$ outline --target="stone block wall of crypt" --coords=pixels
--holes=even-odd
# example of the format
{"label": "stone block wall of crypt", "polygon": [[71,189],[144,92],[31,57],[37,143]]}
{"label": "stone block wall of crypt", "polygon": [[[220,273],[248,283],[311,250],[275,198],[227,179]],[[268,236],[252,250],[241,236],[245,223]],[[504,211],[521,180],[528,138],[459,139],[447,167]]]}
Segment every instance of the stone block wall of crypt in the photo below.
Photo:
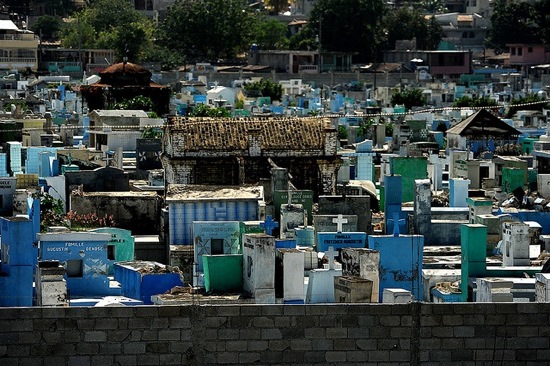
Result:
{"label": "stone block wall of crypt", "polygon": [[227,185],[257,184],[261,179],[270,178],[270,170],[273,165],[288,169],[294,185],[300,189],[312,189],[316,195],[335,193],[337,172],[341,164],[337,153],[337,132],[330,120],[319,118],[297,118],[243,119],[187,119],[176,117],[169,121],[164,134],[164,149],[162,160],[166,172],[165,179],[168,184],[204,184]]}

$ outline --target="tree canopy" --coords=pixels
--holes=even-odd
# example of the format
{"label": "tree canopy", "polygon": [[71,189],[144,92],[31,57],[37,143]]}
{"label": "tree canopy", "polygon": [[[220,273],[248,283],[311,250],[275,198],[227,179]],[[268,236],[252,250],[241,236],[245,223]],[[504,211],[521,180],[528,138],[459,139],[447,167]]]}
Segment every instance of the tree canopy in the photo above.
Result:
{"label": "tree canopy", "polygon": [[542,39],[550,32],[550,20],[548,13],[538,14],[538,11],[550,11],[550,6],[547,0],[538,1],[535,5],[525,2],[501,0],[496,0],[494,7],[494,12],[491,20],[492,24],[492,28],[489,34],[489,40],[494,44],[504,49],[508,43],[539,43],[543,41],[549,42],[550,39]]}
{"label": "tree canopy", "polygon": [[495,99],[490,98],[485,96],[476,97],[472,97],[465,94],[464,96],[457,98],[453,104],[453,107],[472,107],[476,108],[493,106],[497,106],[498,104]]}
{"label": "tree canopy", "polygon": [[90,6],[75,15],[61,30],[62,46],[69,48],[103,48],[114,49],[119,62],[125,57],[132,62],[139,62],[146,58],[146,54],[152,43],[153,25],[146,17],[134,9],[130,3],[125,0],[95,0]]}
{"label": "tree canopy", "polygon": [[412,89],[405,89],[394,92],[391,97],[391,101],[392,105],[404,105],[408,111],[413,107],[418,106],[423,106],[427,103],[427,98],[422,94],[422,90],[414,88]]}
{"label": "tree canopy", "polygon": [[275,19],[269,19],[267,20],[262,20],[258,22],[256,31],[253,40],[262,49],[267,49],[271,50],[280,49],[288,49],[289,41],[287,37],[288,30],[285,24]]}
{"label": "tree canopy", "polygon": [[310,23],[316,35],[319,35],[320,49],[337,52],[354,52],[358,55],[357,60],[361,62],[375,60],[380,46],[384,39],[382,22],[387,9],[384,0],[318,0],[311,13]]}
{"label": "tree canopy", "polygon": [[416,37],[417,48],[423,50],[430,50],[437,49],[440,42],[443,36],[443,30],[440,24],[432,16],[428,21],[419,11],[405,7],[402,7],[396,11],[388,13],[384,19],[384,23],[387,31],[387,49],[394,49],[397,40],[410,40]]}
{"label": "tree canopy", "polygon": [[177,0],[161,25],[160,38],[162,45],[180,53],[189,61],[216,61],[220,59],[232,59],[238,54],[247,50],[250,46],[255,28],[256,19],[249,7],[246,0]]}
{"label": "tree canopy", "polygon": [[30,28],[35,34],[39,35],[42,40],[48,41],[52,41],[57,39],[60,31],[62,27],[62,22],[61,18],[55,16],[47,15],[43,15],[45,16],[38,17],[32,24]]}
{"label": "tree canopy", "polygon": [[282,86],[278,83],[274,82],[269,79],[264,78],[260,80],[261,81],[245,84],[244,89],[250,92],[255,92],[261,96],[270,97],[272,101],[280,101],[282,97],[283,91]]}

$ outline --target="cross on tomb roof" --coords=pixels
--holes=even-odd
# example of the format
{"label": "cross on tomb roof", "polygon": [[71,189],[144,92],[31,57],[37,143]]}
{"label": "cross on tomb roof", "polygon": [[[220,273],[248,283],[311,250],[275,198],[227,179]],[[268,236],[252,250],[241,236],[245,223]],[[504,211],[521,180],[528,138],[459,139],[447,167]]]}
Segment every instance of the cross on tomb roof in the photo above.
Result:
{"label": "cross on tomb roof", "polygon": [[386,221],[391,222],[395,223],[394,224],[393,231],[393,236],[395,237],[399,237],[400,233],[399,227],[400,225],[404,225],[406,223],[405,219],[400,219],[399,217],[399,213],[395,212],[393,215],[393,219],[389,219]]}
{"label": "cross on tomb roof", "polygon": [[272,235],[273,229],[279,227],[279,223],[273,220],[271,215],[267,215],[265,221],[260,223],[260,227],[262,227],[268,235]]}
{"label": "cross on tomb roof", "polygon": [[325,256],[329,257],[328,258],[328,264],[329,269],[334,269],[334,260],[337,253],[337,251],[334,251],[334,247],[331,246],[327,249],[329,250],[325,252]]}
{"label": "cross on tomb roof", "polygon": [[342,232],[343,228],[343,224],[348,223],[348,220],[344,218],[342,214],[339,214],[337,218],[333,218],[332,222],[337,224],[337,232]]}

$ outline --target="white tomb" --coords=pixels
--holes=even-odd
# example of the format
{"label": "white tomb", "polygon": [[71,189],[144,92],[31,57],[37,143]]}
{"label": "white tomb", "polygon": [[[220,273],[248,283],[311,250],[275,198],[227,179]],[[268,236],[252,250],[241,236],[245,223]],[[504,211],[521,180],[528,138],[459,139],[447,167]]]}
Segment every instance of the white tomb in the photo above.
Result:
{"label": "white tomb", "polygon": [[409,303],[413,301],[413,297],[411,292],[405,289],[395,288],[385,288],[383,292],[382,301],[384,303],[390,304],[405,303]]}
{"label": "white tomb", "polygon": [[309,272],[309,279],[307,288],[306,299],[306,304],[325,303],[335,303],[334,288],[334,277],[341,276],[343,270],[335,268],[334,258],[336,253],[331,246],[325,254],[329,258],[328,268],[318,269],[314,269]]}
{"label": "white tomb", "polygon": [[502,223],[502,244],[503,266],[526,266],[530,265],[530,255],[529,251],[530,249],[529,226],[522,222],[513,222],[511,221]]}
{"label": "white tomb", "polygon": [[477,278],[476,281],[477,292],[476,293],[476,302],[513,302],[513,296],[511,292],[513,285],[513,281],[503,279],[485,278]]}
{"label": "white tomb", "polygon": [[254,298],[256,303],[265,304],[275,304],[275,238],[269,235],[256,233],[258,234],[245,234],[243,246],[243,292],[248,295]]}

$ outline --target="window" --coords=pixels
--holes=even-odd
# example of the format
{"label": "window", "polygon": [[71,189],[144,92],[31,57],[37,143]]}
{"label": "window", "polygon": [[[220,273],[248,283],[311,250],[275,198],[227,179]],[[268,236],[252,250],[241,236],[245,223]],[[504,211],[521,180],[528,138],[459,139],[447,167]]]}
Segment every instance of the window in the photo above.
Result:
{"label": "window", "polygon": [[522,56],[522,50],[524,50],[520,47],[518,47],[518,53],[517,51],[518,56]]}
{"label": "window", "polygon": [[511,47],[510,50],[510,54],[513,56],[517,55],[516,54],[516,49],[515,47]]}
{"label": "window", "polygon": [[527,51],[528,53],[532,53],[533,52],[533,48],[532,47],[528,47]]}
{"label": "window", "polygon": [[211,254],[214,255],[224,254],[223,249],[223,239],[211,239]]}
{"label": "window", "polygon": [[83,261],[81,260],[68,260],[65,265],[65,272],[66,270],[67,277],[83,277]]}

